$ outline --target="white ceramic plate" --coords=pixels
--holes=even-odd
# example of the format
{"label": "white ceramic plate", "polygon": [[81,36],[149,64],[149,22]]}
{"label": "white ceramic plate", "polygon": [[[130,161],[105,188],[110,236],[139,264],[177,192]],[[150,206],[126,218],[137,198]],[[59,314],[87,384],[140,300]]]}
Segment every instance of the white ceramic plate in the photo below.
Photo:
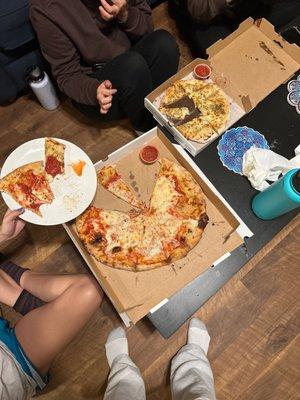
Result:
{"label": "white ceramic plate", "polygon": [[[97,178],[95,169],[91,160],[82,149],[72,143],[65,140],[53,138],[66,145],[65,156],[65,168],[66,172],[64,176],[57,176],[50,185],[55,197],[51,204],[43,204],[40,208],[43,218],[30,211],[26,210],[20,217],[26,221],[40,225],[55,225],[65,223],[75,218],[83,212],[90,204],[95,196],[97,185]],[[44,148],[45,138],[40,138],[26,142],[13,151],[6,160],[1,171],[1,178],[22,165],[37,161],[44,161]],[[1,193],[5,202],[10,209],[16,209],[21,207],[9,194]],[[86,164],[83,169],[82,177],[77,176],[70,165],[80,160],[84,161]]]}

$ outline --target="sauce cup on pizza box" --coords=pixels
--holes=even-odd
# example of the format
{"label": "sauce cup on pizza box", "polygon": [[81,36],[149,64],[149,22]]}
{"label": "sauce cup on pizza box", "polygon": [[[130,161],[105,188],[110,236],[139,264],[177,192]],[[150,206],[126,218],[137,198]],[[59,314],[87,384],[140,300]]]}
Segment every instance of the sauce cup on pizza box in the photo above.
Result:
{"label": "sauce cup on pizza box", "polygon": [[209,65],[202,63],[196,65],[193,71],[196,78],[201,79],[208,79],[210,76],[212,71]]}

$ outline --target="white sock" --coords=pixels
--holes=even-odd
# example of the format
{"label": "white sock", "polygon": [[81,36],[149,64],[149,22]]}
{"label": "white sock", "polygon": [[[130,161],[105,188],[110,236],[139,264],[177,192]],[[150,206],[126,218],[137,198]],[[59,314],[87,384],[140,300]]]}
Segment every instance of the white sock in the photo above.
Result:
{"label": "white sock", "polygon": [[201,347],[201,348],[207,356],[210,339],[207,329],[205,325],[200,319],[196,318],[192,318],[190,321],[188,331],[188,344],[195,344]]}
{"label": "white sock", "polygon": [[106,354],[109,366],[111,367],[113,361],[116,357],[117,356],[121,354],[127,354],[128,356],[128,342],[126,336],[125,330],[121,327],[114,329],[109,335],[106,342],[105,346],[106,350]]}

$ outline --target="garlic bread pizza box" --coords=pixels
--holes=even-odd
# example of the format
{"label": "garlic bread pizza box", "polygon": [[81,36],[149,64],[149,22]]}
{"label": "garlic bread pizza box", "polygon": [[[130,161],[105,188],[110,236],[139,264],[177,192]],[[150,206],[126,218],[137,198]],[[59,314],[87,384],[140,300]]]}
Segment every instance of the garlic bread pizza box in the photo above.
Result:
{"label": "garlic bread pizza box", "polygon": [[[166,266],[146,271],[135,272],[112,268],[98,261],[88,253],[78,236],[74,221],[63,225],[96,278],[124,321],[131,321],[135,323],[147,314],[152,308],[178,291],[223,257],[229,255],[231,251],[243,243],[243,236],[252,236],[251,232],[222,198],[207,178],[202,173],[202,177],[196,171],[189,156],[181,149],[175,148],[158,129],[154,129],[126,145],[110,155],[104,160],[98,162],[95,166],[98,171],[106,165],[116,165],[118,171],[122,177],[135,191],[139,199],[148,204],[151,196],[159,166],[158,162],[149,165],[142,162],[139,155],[141,149],[146,145],[153,145],[159,150],[159,158],[167,158],[181,165],[189,171],[200,185],[204,192],[209,220],[208,224],[199,243],[189,252],[187,256]],[[92,204],[105,209],[122,211],[126,212],[132,209],[130,205],[118,198],[98,184],[96,195]]]}
{"label": "garlic bread pizza box", "polygon": [[[288,80],[300,68],[300,49],[297,45],[286,42],[280,35],[275,32],[273,25],[264,19],[255,21],[250,17],[241,24],[237,30],[224,39],[217,42],[206,50],[209,56],[208,60],[196,59],[182,69],[148,95],[145,99],[145,105],[161,125],[166,127],[182,147],[195,156],[203,149],[235,123],[244,115],[252,110],[261,101],[280,85]],[[207,140],[202,143],[186,139],[173,124],[159,110],[160,105],[166,91],[174,82],[184,79],[195,79],[193,71],[198,63],[204,63],[211,67],[212,72],[208,83],[214,83],[223,90],[228,99],[230,111],[228,121],[222,131],[213,135]]]}

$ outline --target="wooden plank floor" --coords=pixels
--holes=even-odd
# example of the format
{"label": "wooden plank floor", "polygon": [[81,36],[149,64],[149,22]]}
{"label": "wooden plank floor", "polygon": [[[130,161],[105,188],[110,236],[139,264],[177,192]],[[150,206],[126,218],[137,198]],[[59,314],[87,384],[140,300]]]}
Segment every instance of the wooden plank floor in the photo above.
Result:
{"label": "wooden plank floor", "polygon": [[[296,219],[253,259],[211,299],[196,314],[206,322],[212,338],[209,354],[215,377],[217,396],[219,400],[284,400],[300,398],[299,377],[299,308],[300,218]],[[134,134],[126,120],[116,124],[102,125],[90,122],[75,111],[68,100],[64,100],[57,111],[47,112],[38,105],[32,96],[25,96],[10,106],[0,109],[0,165],[15,147],[27,140],[47,135],[53,135],[72,141],[81,147],[96,161],[133,139]],[[121,322],[109,301],[105,299],[100,309],[85,329],[56,360],[51,371],[51,382],[44,392],[38,396],[43,400],[65,400],[102,399],[109,370],[105,359],[104,344],[109,331]],[[132,358],[140,368],[146,382],[149,400],[170,400],[169,375],[170,360],[186,341],[186,324],[167,340],[163,339],[146,319],[128,329],[128,336]],[[28,225],[25,231],[6,251],[15,262],[35,270],[57,272],[82,272],[86,270],[85,264],[61,227],[51,227],[47,228]],[[173,21],[167,15],[166,5],[162,4],[154,10],[155,27],[162,27],[177,35]],[[180,40],[181,56],[181,65],[186,64],[191,58],[188,50]],[[14,312],[2,306],[5,317],[14,322],[19,318]],[[0,218],[6,209],[1,199],[0,208]]]}

